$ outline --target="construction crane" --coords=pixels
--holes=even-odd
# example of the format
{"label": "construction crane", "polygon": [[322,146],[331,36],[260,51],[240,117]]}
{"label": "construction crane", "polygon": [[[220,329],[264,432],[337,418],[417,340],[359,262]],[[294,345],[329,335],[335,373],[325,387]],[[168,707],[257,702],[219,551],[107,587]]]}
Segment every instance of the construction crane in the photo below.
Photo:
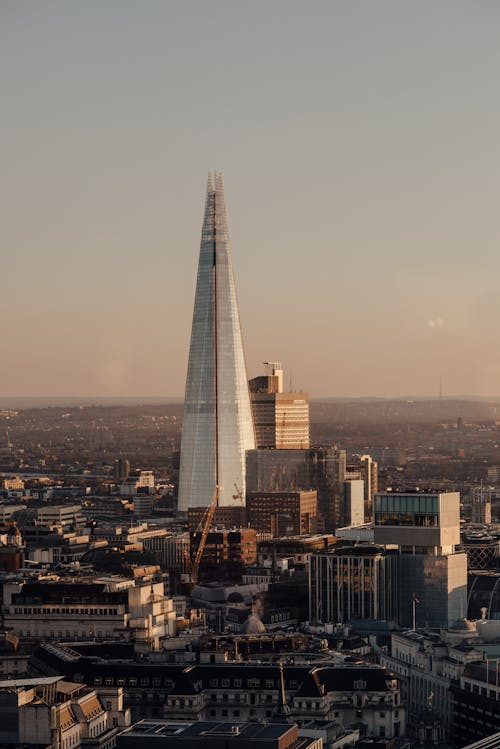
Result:
{"label": "construction crane", "polygon": [[232,498],[236,500],[237,498],[242,504],[244,503],[243,490],[239,488],[236,482],[235,481],[234,485],[236,493],[232,495]]}
{"label": "construction crane", "polygon": [[198,530],[201,529],[201,537],[197,548],[195,557],[190,569],[190,582],[193,587],[197,583],[199,566],[202,558],[206,542],[215,511],[218,506],[220,487],[218,484],[215,489],[211,503],[207,509],[199,525]]}

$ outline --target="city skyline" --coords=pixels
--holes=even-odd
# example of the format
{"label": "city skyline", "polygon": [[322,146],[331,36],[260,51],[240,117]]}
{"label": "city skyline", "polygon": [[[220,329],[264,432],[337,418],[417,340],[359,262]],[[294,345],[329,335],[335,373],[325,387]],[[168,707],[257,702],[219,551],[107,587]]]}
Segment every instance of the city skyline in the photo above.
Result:
{"label": "city skyline", "polygon": [[499,271],[497,189],[500,167],[497,142],[500,112],[496,90],[500,70],[499,5],[444,1],[411,5],[385,0],[372,7],[360,2],[253,4],[247,7],[220,0],[213,8],[197,2],[179,6],[151,1],[143,9],[128,1],[103,4],[93,1],[77,6],[43,3],[4,4],[0,12],[0,85],[4,104],[1,197],[5,215],[2,234],[4,284],[0,301],[0,318],[5,355],[0,373],[0,397],[182,398],[185,378],[198,236],[197,205],[207,170],[217,163],[231,184],[230,207],[249,378],[262,373],[262,360],[283,360],[296,388],[309,391],[312,397],[437,397],[441,375],[444,396],[499,396],[500,354],[494,345],[500,317],[496,302]]}

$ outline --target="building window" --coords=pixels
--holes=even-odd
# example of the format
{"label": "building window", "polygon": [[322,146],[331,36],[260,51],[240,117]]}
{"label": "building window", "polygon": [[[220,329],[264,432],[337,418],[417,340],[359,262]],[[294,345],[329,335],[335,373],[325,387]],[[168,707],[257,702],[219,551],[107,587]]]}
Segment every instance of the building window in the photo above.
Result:
{"label": "building window", "polygon": [[353,688],[356,690],[360,689],[362,690],[366,689],[367,683],[365,680],[357,680],[353,682]]}

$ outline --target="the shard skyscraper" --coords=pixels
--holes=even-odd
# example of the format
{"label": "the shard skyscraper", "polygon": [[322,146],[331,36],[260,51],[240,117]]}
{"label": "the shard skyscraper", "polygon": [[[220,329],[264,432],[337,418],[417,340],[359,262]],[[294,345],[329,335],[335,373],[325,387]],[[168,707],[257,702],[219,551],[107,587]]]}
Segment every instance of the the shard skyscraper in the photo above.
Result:
{"label": "the shard skyscraper", "polygon": [[184,511],[191,507],[208,506],[211,502],[216,484],[220,486],[219,505],[223,506],[240,504],[245,495],[245,452],[255,447],[255,442],[237,300],[232,268],[230,244],[222,174],[209,175],[200,252],[185,397],[181,449],[178,509]]}

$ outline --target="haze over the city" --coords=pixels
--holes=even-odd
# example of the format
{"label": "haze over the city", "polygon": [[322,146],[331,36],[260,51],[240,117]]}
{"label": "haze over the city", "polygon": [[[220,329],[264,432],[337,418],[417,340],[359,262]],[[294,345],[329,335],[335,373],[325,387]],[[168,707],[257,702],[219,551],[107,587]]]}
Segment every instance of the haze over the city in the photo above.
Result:
{"label": "haze over the city", "polygon": [[261,373],[263,359],[281,359],[294,388],[305,388],[315,396],[438,396],[441,377],[443,395],[500,396],[498,207],[500,106],[500,5],[484,0],[298,2],[287,0],[244,2],[174,2],[118,0],[66,3],[4,2],[0,9],[0,89],[2,100],[2,259],[0,396],[166,397],[183,396],[207,171],[216,167],[224,173],[248,376]]}

